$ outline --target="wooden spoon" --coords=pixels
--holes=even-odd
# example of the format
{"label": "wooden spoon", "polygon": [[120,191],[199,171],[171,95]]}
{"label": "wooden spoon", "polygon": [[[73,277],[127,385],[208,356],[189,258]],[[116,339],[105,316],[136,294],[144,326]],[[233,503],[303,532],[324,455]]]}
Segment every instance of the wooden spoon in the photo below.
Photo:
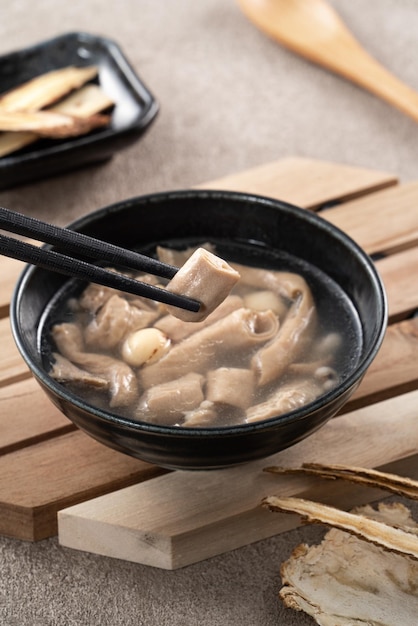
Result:
{"label": "wooden spoon", "polygon": [[343,76],[385,100],[418,122],[418,93],[398,79],[372,58],[353,36],[331,6],[324,0],[237,0],[245,15],[268,35],[293,51]]}

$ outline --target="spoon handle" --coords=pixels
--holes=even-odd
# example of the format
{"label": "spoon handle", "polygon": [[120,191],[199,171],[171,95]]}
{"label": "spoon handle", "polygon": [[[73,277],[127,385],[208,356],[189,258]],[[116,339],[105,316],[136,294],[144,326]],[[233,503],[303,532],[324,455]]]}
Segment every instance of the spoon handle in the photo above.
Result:
{"label": "spoon handle", "polygon": [[418,93],[400,80],[377,61],[363,48],[347,30],[344,35],[340,32],[338,39],[328,46],[325,40],[319,50],[305,51],[304,56],[351,81],[384,100],[418,122]]}
{"label": "spoon handle", "polygon": [[337,13],[325,0],[237,0],[245,15],[259,28],[282,45],[313,62],[346,78],[386,101],[418,122],[418,93],[397,78],[386,69],[366,51],[346,26]]}

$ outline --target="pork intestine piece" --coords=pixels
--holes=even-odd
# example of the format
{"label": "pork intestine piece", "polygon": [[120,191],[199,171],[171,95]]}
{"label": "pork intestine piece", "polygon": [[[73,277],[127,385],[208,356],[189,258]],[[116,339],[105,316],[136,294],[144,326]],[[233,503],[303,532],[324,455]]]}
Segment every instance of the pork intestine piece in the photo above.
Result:
{"label": "pork intestine piece", "polygon": [[87,347],[95,349],[102,350],[114,348],[120,344],[126,335],[130,332],[144,328],[151,325],[159,315],[158,311],[141,309],[136,306],[131,306],[129,302],[124,298],[117,295],[112,295],[104,304],[86,327],[84,333],[84,337]]}
{"label": "pork intestine piece", "polygon": [[146,391],[140,399],[135,414],[138,419],[144,419],[153,423],[170,424],[174,424],[187,412],[197,408],[201,404],[204,399],[202,387],[204,380],[204,376],[194,373],[190,373],[175,380],[153,386]]}
{"label": "pork intestine piece", "polygon": [[269,309],[275,312],[279,319],[283,319],[286,315],[288,310],[288,304],[284,298],[270,290],[258,290],[244,295],[243,300],[246,307],[255,310],[264,310]]}
{"label": "pork intestine piece", "polygon": [[193,410],[185,412],[183,418],[181,425],[187,427],[208,427],[216,425],[217,412],[214,404],[207,400],[203,400],[201,404]]}
{"label": "pork intestine piece", "polygon": [[138,387],[136,377],[132,369],[124,362],[106,355],[88,352],[85,351],[82,329],[75,323],[62,323],[54,326],[52,330],[52,337],[60,354],[82,368],[108,381],[110,394],[110,407],[116,407],[129,406],[138,399]]}
{"label": "pork intestine piece", "polygon": [[268,290],[284,298],[290,302],[295,299],[299,293],[306,290],[306,282],[302,276],[293,272],[289,272],[245,266],[237,263],[231,263],[231,266],[239,272],[240,276],[240,284],[249,286],[258,290],[263,289]]}
{"label": "pork intestine piece", "polygon": [[[112,296],[118,295],[124,297],[131,305],[143,310],[158,310],[159,303],[153,301],[142,297],[126,293],[110,287],[104,286],[94,283],[89,283],[79,297],[79,307],[84,310],[94,314],[98,312]],[[148,284],[161,286],[157,277],[146,274],[140,274],[133,277],[137,280]],[[124,275],[131,277],[130,273],[118,272]],[[114,272],[117,270],[109,266],[107,269]]]}
{"label": "pork intestine piece", "polygon": [[200,308],[198,312],[193,312],[170,305],[166,307],[168,312],[185,321],[197,322],[206,318],[225,299],[239,279],[239,273],[221,258],[202,248],[198,248],[178,271],[167,285],[167,291],[192,298],[200,302]]}
{"label": "pork intestine piece", "polygon": [[221,367],[207,372],[206,385],[206,399],[213,403],[230,405],[242,409],[246,409],[251,403],[254,391],[255,383],[255,375],[253,370],[249,369],[226,367]]}
{"label": "pork intestine piece", "polygon": [[118,293],[115,289],[94,283],[90,283],[83,291],[79,299],[79,304],[81,308],[92,313],[95,313],[106,303],[109,298]]}
{"label": "pork intestine piece", "polygon": [[312,346],[313,350],[312,349],[311,357],[321,359],[331,359],[335,362],[335,356],[338,352],[343,344],[343,340],[341,334],[337,332],[329,332],[320,337],[316,340],[314,345]]}
{"label": "pork intestine piece", "polygon": [[312,340],[316,321],[316,309],[311,292],[305,280],[300,276],[293,274],[286,274],[283,286],[293,300],[288,313],[282,322],[277,336],[255,354],[252,360],[252,366],[258,374],[258,381],[261,386],[281,377],[289,365],[297,360],[299,356],[305,349],[308,342]]}
{"label": "pork intestine piece", "polygon": [[268,341],[277,334],[279,323],[275,314],[271,311],[256,312],[245,308],[240,308],[211,325],[188,337],[180,343],[172,347],[170,351],[157,363],[145,367],[138,373],[141,386],[145,389],[155,384],[172,380],[192,370],[199,373],[203,372],[222,355],[237,351],[242,353]]}
{"label": "pork intestine piece", "polygon": [[167,315],[159,319],[153,326],[164,332],[173,342],[178,343],[188,336],[217,321],[235,310],[243,307],[243,301],[240,296],[231,294],[204,320],[200,322],[187,322],[179,319],[171,315]]}
{"label": "pork intestine piece", "polygon": [[191,255],[197,248],[197,246],[193,247],[189,247],[183,250],[178,250],[173,248],[169,248],[164,246],[157,246],[156,249],[157,259],[164,263],[171,265],[175,267],[179,267],[183,265]]}
{"label": "pork intestine piece", "polygon": [[69,382],[77,384],[85,385],[89,387],[100,389],[109,389],[109,382],[102,377],[92,374],[89,372],[78,367],[69,360],[58,353],[53,353],[52,356],[54,360],[50,372],[51,377],[60,382]]}
{"label": "pork intestine piece", "polygon": [[91,348],[104,349],[109,349],[114,347],[120,343],[125,333],[125,328],[128,322],[130,315],[130,306],[126,300],[117,295],[112,295],[100,308],[85,329],[84,334],[84,339],[87,346]]}
{"label": "pork intestine piece", "polygon": [[329,391],[333,389],[337,385],[339,381],[339,377],[335,369],[331,367],[327,366],[321,366],[316,369],[314,373],[314,377],[321,385],[323,391]]}
{"label": "pork intestine piece", "polygon": [[182,250],[161,246],[156,247],[157,258],[161,261],[172,266],[181,267],[198,248],[202,248],[214,254],[216,253],[215,246],[207,241],[201,244],[194,246],[190,246]]}
{"label": "pork intestine piece", "polygon": [[307,378],[308,379],[295,379],[284,384],[271,394],[267,400],[251,407],[246,411],[245,423],[251,423],[274,417],[297,409],[308,404],[317,398],[322,391],[321,386],[316,382]]}
{"label": "pork intestine piece", "polygon": [[287,370],[287,374],[292,375],[302,375],[312,377],[321,385],[323,391],[328,391],[334,388],[338,383],[340,379],[335,369],[329,366],[328,364],[331,360],[331,355],[326,358],[312,362],[299,362],[290,364]]}

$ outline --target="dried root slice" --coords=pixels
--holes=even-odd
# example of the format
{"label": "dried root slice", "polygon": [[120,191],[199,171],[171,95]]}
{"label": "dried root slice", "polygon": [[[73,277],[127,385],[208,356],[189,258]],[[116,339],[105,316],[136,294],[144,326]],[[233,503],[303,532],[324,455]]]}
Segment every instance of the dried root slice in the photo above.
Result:
{"label": "dried root slice", "polygon": [[322,478],[347,480],[354,483],[375,488],[380,488],[395,494],[400,495],[416,500],[418,499],[418,482],[408,478],[371,469],[342,465],[327,465],[316,463],[305,463],[301,467],[295,468],[271,467],[265,468],[265,471],[277,474],[301,474],[318,476]]}
{"label": "dried root slice", "polygon": [[[311,615],[320,626],[395,626],[416,624],[418,612],[418,562],[402,555],[386,552],[375,546],[337,529],[330,529],[320,545],[310,547],[304,544],[297,547],[289,559],[281,565],[282,586],[279,595],[286,606]],[[411,517],[409,510],[400,503],[389,505],[380,503],[378,511],[369,506],[356,509],[357,514],[384,521],[388,524],[395,523],[404,530],[411,529],[417,534],[418,526]]]}
{"label": "dried root slice", "polygon": [[39,139],[39,136],[32,132],[28,131],[15,132],[9,131],[11,132],[6,132],[0,133],[0,157],[6,156],[15,152],[26,146],[31,144]]}
{"label": "dried root slice", "polygon": [[[110,108],[114,103],[97,84],[89,84],[82,87],[68,96],[52,107],[48,111],[59,113],[80,118],[87,118],[95,115]],[[0,157],[8,155],[20,149],[37,141],[40,137],[36,133],[28,131],[21,131],[11,132],[4,132],[0,134]]]}
{"label": "dried root slice", "polygon": [[13,89],[0,97],[0,112],[35,111],[48,106],[62,98],[73,90],[79,88],[87,82],[95,78],[98,72],[97,67],[91,66],[80,68],[71,66],[43,74]]}
{"label": "dried root slice", "polygon": [[100,115],[91,116],[87,118],[80,118],[47,111],[41,111],[31,112],[21,111],[23,112],[0,113],[0,130],[7,131],[31,131],[42,137],[59,138],[63,138],[85,134],[97,127],[109,124],[109,117]]}
{"label": "dried root slice", "polygon": [[110,108],[114,105],[114,101],[97,85],[93,84],[88,84],[77,90],[56,104],[48,110],[76,117],[85,118]]}
{"label": "dried root slice", "polygon": [[311,501],[290,497],[281,497],[271,496],[263,499],[263,505],[273,511],[296,513],[309,523],[320,523],[346,531],[362,539],[389,551],[405,555],[418,560],[418,537],[413,535],[398,528],[394,528],[382,522],[367,519],[361,516]]}

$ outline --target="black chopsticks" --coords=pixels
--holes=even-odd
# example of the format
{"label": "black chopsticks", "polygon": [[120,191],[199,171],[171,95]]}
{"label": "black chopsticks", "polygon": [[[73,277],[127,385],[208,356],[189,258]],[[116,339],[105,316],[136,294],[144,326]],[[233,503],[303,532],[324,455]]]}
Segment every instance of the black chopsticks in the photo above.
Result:
{"label": "black chopsticks", "polygon": [[[29,237],[38,241],[54,245],[58,248],[70,253],[104,261],[111,266],[128,268],[170,279],[174,276],[178,268],[155,259],[88,236],[66,228],[62,228],[0,207],[0,228],[16,234]],[[191,311],[198,312],[200,304],[198,301],[134,279],[121,274],[44,247],[40,247],[0,234],[0,254],[72,277],[79,278]]]}

